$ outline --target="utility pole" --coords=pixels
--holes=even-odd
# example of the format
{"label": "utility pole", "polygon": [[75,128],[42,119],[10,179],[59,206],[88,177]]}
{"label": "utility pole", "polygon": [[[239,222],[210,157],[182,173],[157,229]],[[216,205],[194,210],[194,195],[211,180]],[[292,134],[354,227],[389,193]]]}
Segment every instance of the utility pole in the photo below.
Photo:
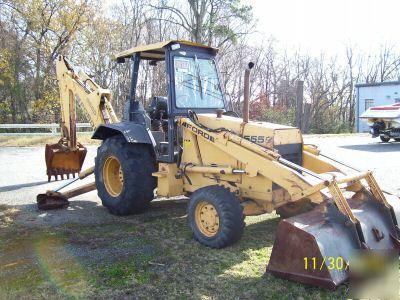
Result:
{"label": "utility pole", "polygon": [[301,125],[301,130],[303,134],[308,133],[309,127],[309,119],[311,112],[311,103],[304,103],[303,107],[304,105],[303,111],[304,109]]}
{"label": "utility pole", "polygon": [[296,110],[295,123],[296,127],[300,128],[301,130],[302,126],[303,106],[303,98],[304,82],[299,80],[296,83]]}

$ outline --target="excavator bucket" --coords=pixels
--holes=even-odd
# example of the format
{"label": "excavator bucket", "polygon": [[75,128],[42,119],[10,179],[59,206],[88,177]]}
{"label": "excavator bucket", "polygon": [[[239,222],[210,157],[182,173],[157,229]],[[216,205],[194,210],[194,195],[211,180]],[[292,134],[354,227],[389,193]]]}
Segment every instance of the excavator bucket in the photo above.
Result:
{"label": "excavator bucket", "polygon": [[75,173],[79,173],[81,170],[87,151],[87,150],[82,144],[78,143],[77,144],[76,150],[71,150],[64,146],[61,141],[55,144],[46,144],[45,152],[45,156],[47,171],[48,181],[50,181],[53,175],[57,181],[59,175],[61,180],[65,178],[63,177],[69,178],[71,174],[75,178]]}
{"label": "excavator bucket", "polygon": [[276,238],[267,270],[275,276],[307,284],[333,289],[348,280],[352,258],[356,258],[362,249],[368,249],[372,251],[399,251],[399,231],[396,220],[400,220],[400,199],[391,195],[386,196],[391,207],[386,206],[375,199],[369,191],[364,189],[354,194],[352,198],[347,200],[351,210],[359,222],[355,224],[346,216],[339,211],[333,202],[329,200],[319,205],[311,211],[281,221],[278,226]]}

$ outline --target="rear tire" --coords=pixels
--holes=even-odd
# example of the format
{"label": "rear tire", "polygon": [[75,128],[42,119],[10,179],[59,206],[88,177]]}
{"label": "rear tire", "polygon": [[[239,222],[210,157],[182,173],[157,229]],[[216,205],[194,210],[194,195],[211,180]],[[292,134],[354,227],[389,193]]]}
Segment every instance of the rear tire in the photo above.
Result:
{"label": "rear tire", "polygon": [[106,139],[98,149],[95,161],[95,176],[98,193],[103,205],[114,215],[126,215],[140,212],[147,208],[150,202],[154,197],[154,190],[156,186],[156,178],[151,175],[156,171],[155,165],[155,159],[149,146],[145,144],[136,144],[128,143],[123,136],[119,135]]}
{"label": "rear tire", "polygon": [[195,238],[203,245],[213,248],[222,248],[230,245],[239,240],[242,235],[245,226],[244,219],[243,209],[238,198],[222,186],[209,186],[198,189],[191,195],[188,206],[188,222]]}
{"label": "rear tire", "polygon": [[395,138],[393,139],[397,142],[400,142],[400,138]]}
{"label": "rear tire", "polygon": [[281,216],[280,217],[284,219],[292,217],[309,211],[313,209],[316,206],[308,199],[302,199],[300,200],[292,203],[288,203],[284,205],[277,208],[276,213]]}
{"label": "rear tire", "polygon": [[380,136],[381,141],[384,142],[389,142],[390,141],[390,137]]}

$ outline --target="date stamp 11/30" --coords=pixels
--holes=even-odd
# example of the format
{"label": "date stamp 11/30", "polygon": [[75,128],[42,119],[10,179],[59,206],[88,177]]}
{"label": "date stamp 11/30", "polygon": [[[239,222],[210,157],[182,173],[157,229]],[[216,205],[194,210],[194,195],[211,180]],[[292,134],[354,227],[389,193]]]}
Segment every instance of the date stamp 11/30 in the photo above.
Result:
{"label": "date stamp 11/30", "polygon": [[342,257],[338,256],[339,257],[325,257],[321,258],[313,257],[304,257],[304,269],[307,270],[323,270],[323,269],[325,265],[328,270],[336,270],[340,271],[344,270],[347,271],[349,267],[349,262],[347,261]]}

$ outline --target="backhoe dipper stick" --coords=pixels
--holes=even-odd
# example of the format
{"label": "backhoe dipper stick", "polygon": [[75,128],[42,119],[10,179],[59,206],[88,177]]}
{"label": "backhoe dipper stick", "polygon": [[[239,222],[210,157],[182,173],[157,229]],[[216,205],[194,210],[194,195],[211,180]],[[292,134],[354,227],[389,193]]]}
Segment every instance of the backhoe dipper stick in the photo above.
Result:
{"label": "backhoe dipper stick", "polygon": [[54,192],[58,192],[62,189],[79,180],[81,180],[94,173],[94,166],[83,171],[78,174],[78,177],[63,185],[52,191]]}

